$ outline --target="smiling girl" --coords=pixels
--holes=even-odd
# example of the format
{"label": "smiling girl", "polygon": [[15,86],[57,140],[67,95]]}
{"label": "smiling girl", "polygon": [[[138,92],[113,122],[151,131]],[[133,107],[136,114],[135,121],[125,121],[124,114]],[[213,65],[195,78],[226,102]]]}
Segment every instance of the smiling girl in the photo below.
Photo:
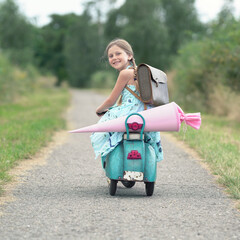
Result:
{"label": "smiling girl", "polygon": [[[107,55],[110,66],[119,71],[119,74],[115,85],[111,93],[107,98],[96,110],[96,114],[102,117],[99,122],[103,122],[120,117],[124,116],[144,110],[144,104],[129,91],[125,88],[128,87],[138,95],[139,95],[138,89],[138,85],[136,77],[136,65],[132,48],[130,44],[126,41],[122,39],[115,39],[109,43],[105,51]],[[96,132],[91,135],[91,141],[95,152],[96,158],[101,155],[103,167],[106,156],[121,142],[124,133],[120,132],[112,132],[106,133]],[[150,132],[145,134],[145,141],[150,143],[157,156],[157,161],[163,160],[163,156],[160,139],[160,132]],[[121,104],[116,104],[117,100],[121,95]],[[151,106],[147,106],[147,108],[151,108]]]}

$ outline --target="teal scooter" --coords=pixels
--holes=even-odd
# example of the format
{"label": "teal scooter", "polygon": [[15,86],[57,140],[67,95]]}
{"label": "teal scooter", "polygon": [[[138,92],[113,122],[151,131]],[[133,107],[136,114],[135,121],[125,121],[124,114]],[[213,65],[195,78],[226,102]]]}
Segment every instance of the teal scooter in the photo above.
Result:
{"label": "teal scooter", "polygon": [[[154,186],[156,179],[156,175],[157,165],[156,156],[153,147],[148,143],[144,141],[144,133],[145,121],[142,115],[137,113],[133,113],[128,116],[125,121],[126,133],[124,133],[122,142],[111,152],[107,156],[104,164],[106,175],[108,179],[109,185],[109,192],[111,196],[115,195],[117,188],[117,183],[120,181],[126,188],[130,188],[134,186],[136,182],[144,182],[145,186],[146,196],[152,196],[154,190]],[[133,115],[138,115],[140,120],[139,122],[127,123],[129,118]],[[130,128],[133,132],[129,132]]]}

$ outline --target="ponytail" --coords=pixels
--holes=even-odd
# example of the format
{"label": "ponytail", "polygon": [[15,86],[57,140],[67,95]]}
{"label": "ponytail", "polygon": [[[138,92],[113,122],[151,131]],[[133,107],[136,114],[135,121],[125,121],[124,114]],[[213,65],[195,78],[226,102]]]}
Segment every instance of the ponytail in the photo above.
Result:
{"label": "ponytail", "polygon": [[134,58],[133,57],[130,61],[131,65],[132,64],[134,71],[134,78],[136,89],[139,93],[139,86],[137,76],[137,66]]}
{"label": "ponytail", "polygon": [[133,57],[130,61],[133,67],[134,71],[134,81],[137,80],[137,66],[134,58]]}

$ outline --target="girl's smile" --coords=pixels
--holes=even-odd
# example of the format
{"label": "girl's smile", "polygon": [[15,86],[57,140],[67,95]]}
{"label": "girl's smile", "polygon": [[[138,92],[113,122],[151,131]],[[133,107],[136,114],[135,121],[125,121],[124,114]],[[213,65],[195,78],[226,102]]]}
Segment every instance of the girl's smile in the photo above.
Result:
{"label": "girl's smile", "polygon": [[132,57],[132,56],[127,54],[124,50],[119,47],[115,45],[108,50],[108,59],[111,66],[119,71],[123,70],[124,69],[129,65],[129,61]]}

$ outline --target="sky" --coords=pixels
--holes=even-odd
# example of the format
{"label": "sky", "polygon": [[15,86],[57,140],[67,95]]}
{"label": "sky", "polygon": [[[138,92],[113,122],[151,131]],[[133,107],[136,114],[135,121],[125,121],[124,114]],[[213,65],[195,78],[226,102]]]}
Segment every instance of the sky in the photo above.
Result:
{"label": "sky", "polygon": [[[73,12],[77,14],[81,14],[83,9],[82,4],[87,0],[15,0],[20,8],[21,12],[39,26],[47,24],[50,20],[49,15],[54,13],[59,14],[65,14]],[[195,5],[200,18],[204,22],[208,21],[213,20],[221,9],[224,3],[224,0],[195,0]],[[235,15],[238,19],[240,16],[240,0],[234,0],[234,5]],[[119,0],[118,3],[120,4],[125,0]]]}

